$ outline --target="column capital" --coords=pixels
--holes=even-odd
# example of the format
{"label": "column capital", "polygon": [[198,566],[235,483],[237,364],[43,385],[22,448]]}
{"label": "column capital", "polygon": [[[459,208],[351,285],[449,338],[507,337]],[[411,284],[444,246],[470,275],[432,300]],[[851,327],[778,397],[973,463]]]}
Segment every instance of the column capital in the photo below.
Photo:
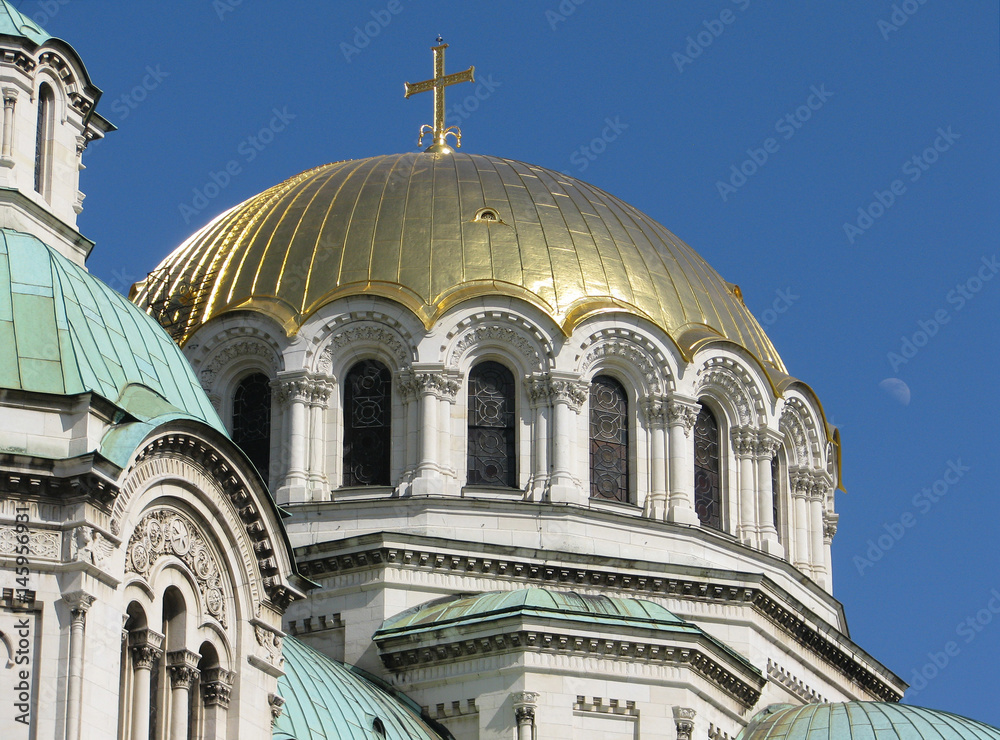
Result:
{"label": "column capital", "polygon": [[837,532],[839,519],[839,514],[824,511],[823,515],[824,543],[830,545]]}
{"label": "column capital", "polygon": [[133,658],[136,669],[151,669],[163,654],[162,647],[164,635],[147,628],[128,631],[128,645]]}
{"label": "column capital", "polygon": [[202,674],[202,682],[201,687],[203,703],[207,706],[220,706],[228,709],[231,697],[231,692],[235,679],[235,673],[218,667],[205,670]]}
{"label": "column capital", "polygon": [[2,91],[4,106],[7,107],[13,107],[18,97],[18,91],[16,88],[8,87],[4,87]]}
{"label": "column capital", "polygon": [[270,693],[268,696],[268,702],[272,718],[272,726],[276,723],[282,712],[285,699],[276,693]]}
{"label": "column capital", "polygon": [[702,406],[696,400],[680,396],[670,396],[668,400],[667,415],[668,413],[668,425],[672,427],[679,427],[683,429],[685,436],[690,436],[690,433],[693,428]]}
{"label": "column capital", "polygon": [[758,445],[758,430],[750,427],[733,427],[731,431],[732,444],[734,453],[737,459],[752,459],[755,455]]}
{"label": "column capital", "polygon": [[279,405],[283,406],[290,402],[309,403],[311,399],[314,382],[312,378],[302,371],[292,371],[292,372],[279,374],[277,378],[270,383],[275,399]]}
{"label": "column capital", "polygon": [[167,666],[172,688],[190,689],[200,675],[197,666],[201,656],[187,649],[181,649],[166,653]]}
{"label": "column capital", "polygon": [[79,590],[62,594],[62,600],[67,605],[74,617],[78,615],[85,615],[97,598],[83,590]]}
{"label": "column capital", "polygon": [[554,403],[561,403],[578,413],[588,401],[590,384],[576,378],[570,378],[550,377],[549,387],[550,397]]}
{"label": "column capital", "polygon": [[639,399],[639,408],[645,419],[650,426],[661,428],[665,427],[669,419],[669,402],[667,398],[658,394],[653,394]]}
{"label": "column capital", "polygon": [[756,430],[755,452],[754,453],[758,460],[771,460],[777,452],[781,445],[784,439],[784,435],[767,427],[761,427]]}
{"label": "column capital", "polygon": [[691,740],[692,735],[694,728],[694,718],[697,712],[693,708],[681,707],[674,707],[673,710],[677,735],[677,740]]}
{"label": "column capital", "polygon": [[411,366],[410,375],[416,391],[417,395],[432,395],[441,400],[452,402],[456,399],[458,393],[461,389],[461,382],[458,374],[443,367],[431,367]]}

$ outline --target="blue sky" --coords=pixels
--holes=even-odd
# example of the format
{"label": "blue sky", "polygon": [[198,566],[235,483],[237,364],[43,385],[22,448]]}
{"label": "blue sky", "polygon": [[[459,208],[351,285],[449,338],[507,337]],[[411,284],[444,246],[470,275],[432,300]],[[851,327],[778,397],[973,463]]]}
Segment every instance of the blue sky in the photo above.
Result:
{"label": "blue sky", "polygon": [[534,2],[346,2],[21,0],[20,9],[78,49],[104,96],[98,109],[120,129],[85,154],[83,232],[98,243],[89,269],[119,289],[142,277],[197,227],[222,210],[300,171],[329,161],[415,150],[417,128],[432,119],[428,94],[403,100],[403,82],[429,78],[434,37],[445,36],[449,72],[475,65],[477,82],[449,90],[449,117],[462,126],[464,150],[523,160],[576,175],[638,206],[691,245],[742,291],[794,375],[813,385],[843,436],[846,494],[839,495],[840,530],[834,542],[835,592],[846,608],[854,640],[905,679],[919,685],[914,672],[933,677],[907,700],[1000,725],[996,688],[1000,658],[1000,520],[996,322],[1000,305],[1000,177],[997,3],[931,0],[770,3],[754,0],[624,4],[601,0]]}

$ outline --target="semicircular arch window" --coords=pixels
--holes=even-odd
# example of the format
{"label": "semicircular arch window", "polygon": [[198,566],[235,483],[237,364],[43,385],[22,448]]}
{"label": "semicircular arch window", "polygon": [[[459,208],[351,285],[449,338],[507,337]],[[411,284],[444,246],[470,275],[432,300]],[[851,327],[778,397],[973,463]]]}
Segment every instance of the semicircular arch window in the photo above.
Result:
{"label": "semicircular arch window", "polygon": [[271,429],[271,390],[269,377],[262,373],[254,373],[242,379],[236,388],[233,397],[232,429],[234,442],[240,447],[254,465],[265,481],[269,480]]}
{"label": "semicircular arch window", "polygon": [[345,379],[344,425],[345,429],[343,455],[344,467],[343,486],[390,486],[391,404],[391,373],[386,366],[376,360],[364,360],[351,367]]}
{"label": "semicircular arch window", "polygon": [[517,469],[515,453],[515,402],[513,373],[503,365],[494,361],[487,361],[478,364],[470,371],[468,383],[468,485],[517,488]]}
{"label": "semicircular arch window", "polygon": [[694,425],[695,467],[695,509],[702,525],[717,530],[722,530],[721,471],[719,425],[713,412],[706,406],[702,406]]}
{"label": "semicircular arch window", "polygon": [[590,391],[590,467],[591,497],[601,499],[623,502],[628,502],[629,480],[628,474],[629,458],[628,400],[623,386],[616,380],[608,376],[598,376],[592,381]]}

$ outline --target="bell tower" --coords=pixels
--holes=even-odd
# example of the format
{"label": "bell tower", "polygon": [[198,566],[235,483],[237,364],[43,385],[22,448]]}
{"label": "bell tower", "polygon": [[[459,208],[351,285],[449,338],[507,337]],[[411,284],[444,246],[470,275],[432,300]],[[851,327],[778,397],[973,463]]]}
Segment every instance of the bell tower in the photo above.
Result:
{"label": "bell tower", "polygon": [[81,266],[94,245],[77,230],[77,216],[82,211],[84,195],[78,188],[83,152],[91,141],[116,128],[94,110],[102,92],[92,83],[80,57],[69,44],[48,34],[6,0],[0,0],[0,91],[3,103],[3,116],[0,124],[0,227],[32,234]]}

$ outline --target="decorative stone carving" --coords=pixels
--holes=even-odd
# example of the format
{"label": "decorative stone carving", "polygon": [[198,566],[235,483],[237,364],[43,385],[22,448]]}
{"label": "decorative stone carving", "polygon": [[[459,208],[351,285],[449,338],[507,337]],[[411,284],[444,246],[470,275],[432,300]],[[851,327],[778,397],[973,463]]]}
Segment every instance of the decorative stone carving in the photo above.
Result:
{"label": "decorative stone carving", "polygon": [[490,341],[515,348],[525,357],[533,361],[536,366],[540,366],[540,360],[537,350],[522,335],[511,328],[497,325],[479,326],[465,333],[455,344],[452,351],[450,365],[455,366],[466,351],[471,347]]}
{"label": "decorative stone carving", "polygon": [[279,694],[271,693],[267,696],[272,718],[272,727],[276,723],[282,712],[285,701]]}
{"label": "decorative stone carving", "polygon": [[589,399],[589,384],[582,381],[561,379],[551,379],[549,385],[552,402],[565,402],[572,410],[579,412]]}
{"label": "decorative stone carving", "polygon": [[717,368],[703,373],[701,380],[701,388],[710,387],[719,389],[724,397],[732,404],[736,411],[740,425],[750,425],[753,417],[753,406],[750,398],[742,383],[727,370]]}
{"label": "decorative stone carving", "polygon": [[650,425],[657,426],[665,426],[669,418],[668,402],[666,398],[658,396],[649,396],[641,400],[640,405],[641,410],[646,420]]}
{"label": "decorative stone carving", "polygon": [[91,526],[81,526],[74,529],[70,535],[70,560],[80,562],[84,562],[101,566],[114,549],[113,544]]}
{"label": "decorative stone carving", "polygon": [[81,590],[62,594],[62,601],[67,605],[70,610],[74,620],[84,617],[96,599],[93,595]]}
{"label": "decorative stone carving", "polygon": [[669,426],[679,426],[683,427],[685,436],[690,436],[691,431],[695,425],[700,408],[700,404],[692,403],[675,399],[669,399],[667,408],[668,422]]}
{"label": "decorative stone carving", "polygon": [[757,450],[758,442],[758,430],[746,427],[734,427],[731,433],[734,453],[737,459],[743,459],[752,458]]}
{"label": "decorative stone carving", "polygon": [[216,353],[205,367],[200,371],[200,377],[203,387],[209,388],[213,386],[219,371],[236,358],[250,356],[256,356],[264,358],[272,369],[276,366],[275,352],[267,345],[261,341],[250,339],[245,339],[226,344],[220,351]]}
{"label": "decorative stone carving", "polygon": [[[47,530],[29,529],[27,533],[30,557],[46,558],[56,560],[60,559],[61,538],[59,533]],[[20,546],[17,540],[17,536],[23,536],[23,531],[19,534],[13,526],[1,526],[0,531],[0,555],[14,555]]]}
{"label": "decorative stone carving", "polygon": [[457,380],[447,376],[443,372],[432,372],[422,371],[413,372],[412,376],[419,393],[431,393],[441,400],[454,401],[461,387],[461,383]]}
{"label": "decorative stone carving", "polygon": [[534,692],[527,691],[516,693],[512,695],[516,721],[518,725],[530,725],[534,724],[535,716],[535,712],[540,694]]}
{"label": "decorative stone carving", "polygon": [[582,364],[584,372],[601,359],[608,357],[620,358],[626,361],[630,366],[639,370],[642,374],[648,386],[650,393],[655,394],[663,393],[662,383],[655,365],[649,355],[633,343],[619,339],[612,339],[602,341],[591,349],[587,354]]}
{"label": "decorative stone carving", "polygon": [[320,356],[317,366],[318,371],[328,374],[332,371],[333,363],[333,356],[336,350],[361,342],[375,344],[384,348],[397,359],[400,364],[406,363],[411,355],[395,333],[384,328],[374,325],[363,325],[346,329],[334,335]]}
{"label": "decorative stone carving", "polygon": [[278,633],[258,623],[254,625],[254,631],[257,642],[266,651],[268,662],[272,665],[279,668],[283,665],[284,659],[281,654],[283,641],[282,636]]}
{"label": "decorative stone carving", "polygon": [[163,654],[162,647],[164,636],[149,629],[142,629],[128,632],[128,644],[132,655],[134,667],[138,669],[144,669],[151,670]]}
{"label": "decorative stone carving", "polygon": [[280,407],[292,402],[310,403],[315,383],[312,379],[300,376],[293,378],[279,378],[271,383],[275,399]]}
{"label": "decorative stone carving", "polygon": [[692,735],[694,728],[694,718],[696,715],[696,710],[685,707],[674,707],[673,710],[677,735],[677,740],[691,740]]}
{"label": "decorative stone carving", "polygon": [[231,692],[235,677],[235,673],[219,668],[212,668],[203,671],[201,677],[202,681],[201,686],[202,699],[205,706],[220,706],[228,709],[231,697]]}
{"label": "decorative stone carving", "polygon": [[831,544],[837,532],[839,519],[839,514],[828,512],[824,512],[823,517],[824,541],[825,544]]}
{"label": "decorative stone carving", "polygon": [[205,538],[190,519],[176,511],[161,509],[147,514],[138,524],[129,541],[126,558],[126,570],[146,577],[154,564],[161,557],[173,555],[181,559],[193,574],[196,580],[204,609],[223,626],[227,627],[225,588],[220,567]]}

